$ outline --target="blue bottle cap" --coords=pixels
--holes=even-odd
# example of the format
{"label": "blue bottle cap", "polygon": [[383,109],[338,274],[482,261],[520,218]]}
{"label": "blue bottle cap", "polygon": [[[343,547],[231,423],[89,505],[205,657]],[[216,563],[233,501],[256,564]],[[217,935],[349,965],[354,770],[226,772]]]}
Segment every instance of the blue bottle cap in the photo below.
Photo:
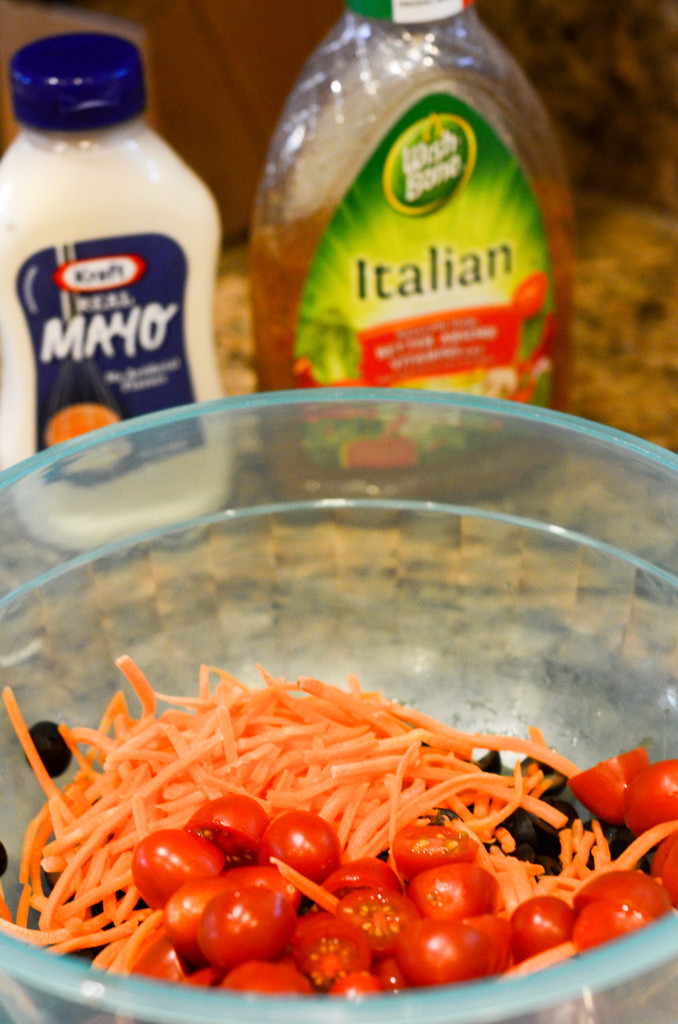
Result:
{"label": "blue bottle cap", "polygon": [[82,131],[110,126],[136,116],[144,109],[146,100],[143,68],[140,52],[134,44],[121,37],[99,33],[75,33],[42,38],[25,46],[13,56],[10,66],[10,78],[14,115],[19,122],[44,130]]}

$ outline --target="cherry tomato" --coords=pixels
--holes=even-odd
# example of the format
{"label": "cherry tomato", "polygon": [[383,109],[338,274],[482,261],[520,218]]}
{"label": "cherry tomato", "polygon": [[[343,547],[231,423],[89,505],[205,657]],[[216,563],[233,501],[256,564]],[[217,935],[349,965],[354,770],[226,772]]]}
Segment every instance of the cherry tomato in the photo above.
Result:
{"label": "cherry tomato", "polygon": [[671,759],[651,764],[634,775],[626,788],[624,798],[625,820],[628,827],[636,836],[660,822],[678,819],[678,759]]}
{"label": "cherry tomato", "polygon": [[375,889],[356,889],[341,898],[335,912],[337,919],[345,919],[362,930],[375,956],[393,952],[396,938],[402,928],[420,917],[419,911],[412,900],[398,891]]}
{"label": "cherry tomato", "polygon": [[338,978],[349,972],[370,970],[372,955],[368,941],[359,928],[347,921],[324,912],[308,913],[300,918],[292,938],[292,953],[295,964],[310,980],[316,990],[327,991]]}
{"label": "cherry tomato", "polygon": [[154,909],[162,909],[171,894],[185,882],[192,879],[210,877],[220,873],[224,864],[224,855],[212,842],[181,829],[162,829],[148,834],[136,846],[132,860],[132,879],[139,893],[148,906]]}
{"label": "cherry tomato", "polygon": [[373,973],[379,978],[382,983],[384,990],[391,991],[399,991],[408,987],[408,983],[398,961],[394,955],[390,955],[379,959],[373,968]]}
{"label": "cherry tomato", "polygon": [[465,831],[442,825],[412,823],[399,830],[393,838],[392,853],[398,872],[407,882],[424,870],[458,862],[471,862],[476,858],[477,846],[472,837]]}
{"label": "cherry tomato", "polygon": [[269,817],[257,800],[244,794],[229,794],[204,803],[192,816],[185,827],[188,832],[198,835],[214,843],[225,855],[225,864],[227,868],[243,864],[256,864],[260,841],[269,823]]}
{"label": "cherry tomato", "polygon": [[621,903],[617,900],[603,897],[587,903],[576,917],[572,934],[572,941],[579,950],[585,950],[606,942],[642,927],[654,920],[652,916],[632,905]]}
{"label": "cherry tomato", "polygon": [[379,977],[368,971],[354,971],[346,974],[337,979],[328,990],[328,995],[341,996],[348,998],[360,998],[367,995],[385,991],[384,985]]}
{"label": "cherry tomato", "polygon": [[213,897],[203,911],[198,932],[199,945],[203,956],[208,963],[222,970],[228,970],[240,963],[254,959],[272,960],[281,955],[294,931],[297,919],[292,904],[282,894],[271,889],[252,886],[234,890],[227,890]]}
{"label": "cherry tomato", "polygon": [[606,759],[592,767],[572,777],[568,783],[573,794],[593,815],[613,825],[623,825],[625,820],[624,794],[631,779],[642,769],[650,764],[648,752],[644,747],[640,746],[612,758]]}
{"label": "cherry tomato", "polygon": [[331,825],[318,815],[302,810],[285,812],[271,822],[264,833],[259,850],[259,863],[263,865],[269,864],[271,857],[275,857],[294,868],[302,874],[320,884],[340,865],[341,848],[337,834]]}
{"label": "cherry tomato", "polygon": [[184,962],[168,938],[163,932],[150,943],[143,947],[132,967],[132,973],[139,974],[149,977],[174,982],[184,982],[187,976]]}
{"label": "cherry tomato", "polygon": [[544,895],[530,898],[518,905],[511,916],[511,945],[514,961],[520,962],[538,953],[571,939],[575,918],[575,912],[565,901],[555,896]]}
{"label": "cherry tomato", "polygon": [[661,878],[663,873],[663,868],[669,852],[672,847],[678,840],[678,832],[675,832],[660,842],[653,855],[650,870],[650,874],[654,877]]}
{"label": "cherry tomato", "polygon": [[209,965],[193,971],[186,976],[185,983],[198,987],[216,987],[222,980],[223,976],[223,972]]}
{"label": "cherry tomato", "polygon": [[273,994],[311,994],[313,990],[310,981],[290,962],[273,962],[262,960],[248,960],[236,966],[225,976],[220,987],[232,990]]}
{"label": "cherry tomato", "polygon": [[357,859],[341,865],[330,874],[323,882],[323,887],[339,898],[356,889],[371,888],[389,889],[395,891],[401,891],[401,887],[398,877],[389,865],[384,861],[376,857],[366,857]]}
{"label": "cherry tomato", "polygon": [[678,833],[670,836],[660,844],[653,857],[651,868],[651,875],[660,879],[673,906],[678,908]]}
{"label": "cherry tomato", "polygon": [[632,870],[613,870],[596,876],[579,889],[574,898],[573,903],[575,914],[579,914],[589,904],[600,899],[612,900],[621,906],[626,906],[636,909],[649,919],[658,917],[671,910],[671,904],[667,891],[657,879],[640,871]]}
{"label": "cherry tomato", "polygon": [[283,877],[277,867],[273,865],[245,865],[238,867],[232,868],[223,875],[225,887],[233,889],[248,886],[268,888],[279,892],[290,901],[295,911],[298,911],[301,901],[301,894],[298,889],[285,879]]}
{"label": "cherry tomato", "polygon": [[485,932],[457,920],[421,919],[402,930],[397,939],[395,955],[406,979],[412,986],[426,986],[460,982],[485,976],[491,973],[496,959],[491,939]]}
{"label": "cherry tomato", "polygon": [[169,898],[165,904],[163,914],[163,923],[168,937],[178,952],[190,963],[196,966],[206,966],[206,961],[201,952],[198,940],[198,933],[201,919],[205,908],[213,897],[229,888],[229,881],[226,874],[205,878],[191,879],[179,887]]}
{"label": "cherry tomato", "polygon": [[408,887],[408,895],[424,918],[447,918],[460,919],[495,912],[499,893],[497,881],[491,873],[477,864],[460,862],[422,871],[414,877]]}
{"label": "cherry tomato", "polygon": [[509,967],[511,960],[512,931],[510,922],[506,918],[490,913],[464,918],[464,923],[471,927],[484,932],[492,942],[494,954],[494,958],[490,973],[494,974],[503,972]]}

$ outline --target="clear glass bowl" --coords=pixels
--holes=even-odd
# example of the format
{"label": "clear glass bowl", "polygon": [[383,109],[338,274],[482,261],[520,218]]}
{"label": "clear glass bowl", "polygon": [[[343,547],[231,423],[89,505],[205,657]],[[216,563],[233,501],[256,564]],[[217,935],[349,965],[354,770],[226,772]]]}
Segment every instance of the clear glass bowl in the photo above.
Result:
{"label": "clear glass bowl", "polygon": [[[94,724],[121,679],[113,659],[129,653],[158,689],[194,694],[201,662],[216,664],[253,685],[258,662],[276,676],[316,675],[341,686],[352,671],[368,689],[378,689],[466,729],[524,733],[535,723],[554,747],[583,766],[642,742],[655,758],[678,755],[678,457],[613,430],[533,407],[435,393],[327,389],[225,400],[130,421],[42,453],[0,476],[0,684],[12,686],[25,716]],[[320,997],[272,1000],[95,973],[76,957],[56,957],[0,935],[0,1021],[25,1024],[208,1024],[371,1022],[389,1024],[513,1021],[532,1024],[673,1021],[678,997],[678,920],[672,917],[616,943],[533,976],[402,993],[355,1002]],[[43,801],[2,710],[0,833],[11,862],[3,883],[10,906],[17,898],[17,861],[25,826]]]}

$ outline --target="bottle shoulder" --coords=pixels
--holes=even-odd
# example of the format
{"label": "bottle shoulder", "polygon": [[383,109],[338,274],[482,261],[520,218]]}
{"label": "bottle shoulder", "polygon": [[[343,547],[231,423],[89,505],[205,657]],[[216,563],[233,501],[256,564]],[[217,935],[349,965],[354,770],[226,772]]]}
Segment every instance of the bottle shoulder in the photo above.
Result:
{"label": "bottle shoulder", "polygon": [[348,10],[309,59],[288,99],[273,136],[258,198],[283,187],[285,204],[294,203],[296,180],[331,182],[325,190],[340,195],[379,140],[417,100],[438,91],[451,94],[475,110],[514,153],[528,174],[566,180],[562,156],[549,118],[538,95],[512,55],[484,25],[471,5],[464,13],[437,23],[406,26],[359,17]]}
{"label": "bottle shoulder", "polygon": [[136,223],[141,230],[169,230],[174,223],[183,231],[189,228],[192,221],[199,225],[214,223],[219,232],[219,216],[216,201],[207,186],[171,147],[153,130],[140,123],[124,130],[93,133],[46,133],[22,130],[12,142],[0,161],[0,245],[26,241],[27,233],[39,232],[47,236],[66,230],[115,233],[128,231]]}

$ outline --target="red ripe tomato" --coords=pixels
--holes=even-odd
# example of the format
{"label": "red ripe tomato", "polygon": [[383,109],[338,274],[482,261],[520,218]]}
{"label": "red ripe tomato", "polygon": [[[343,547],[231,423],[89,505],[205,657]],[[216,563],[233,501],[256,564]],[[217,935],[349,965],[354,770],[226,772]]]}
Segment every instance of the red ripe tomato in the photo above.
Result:
{"label": "red ripe tomato", "polygon": [[312,994],[313,990],[309,980],[290,962],[271,962],[263,960],[250,960],[237,965],[225,976],[220,987],[232,990],[270,994]]}
{"label": "red ripe tomato", "polygon": [[403,928],[420,917],[417,907],[408,897],[399,892],[377,889],[357,889],[341,898],[335,912],[337,919],[344,919],[358,927],[364,934],[374,954],[381,956],[394,951],[396,937]]}
{"label": "red ripe tomato", "polygon": [[503,972],[509,967],[511,960],[512,931],[510,922],[506,918],[493,914],[484,914],[465,918],[464,923],[487,934],[493,945],[494,955],[494,961],[490,973],[494,974]]}
{"label": "red ripe tomato", "polygon": [[162,933],[150,943],[143,947],[131,969],[132,973],[172,982],[182,982],[186,980],[187,976],[184,962],[166,935]]}
{"label": "red ripe tomato", "polygon": [[579,915],[587,905],[600,899],[610,900],[621,906],[628,906],[640,911],[648,920],[658,917],[671,910],[671,902],[664,886],[656,879],[639,870],[613,870],[596,876],[579,889],[574,898],[573,905],[575,914]]}
{"label": "red ripe tomato", "polygon": [[269,823],[269,817],[257,800],[244,794],[229,794],[204,803],[192,816],[185,827],[188,832],[198,835],[215,844],[225,855],[225,864],[227,868],[243,864],[256,864],[260,841]]}
{"label": "red ripe tomato", "polygon": [[163,908],[168,898],[186,881],[218,875],[224,866],[224,855],[212,842],[181,829],[162,829],[146,835],[137,845],[134,851],[131,868],[133,881],[140,895],[149,907],[156,909]]}
{"label": "red ripe tomato", "polygon": [[204,909],[212,898],[229,887],[227,875],[219,875],[207,878],[192,879],[180,886],[169,898],[165,904],[163,914],[163,921],[166,933],[175,948],[187,961],[195,966],[203,966],[207,963],[201,952],[198,940],[198,931]]}
{"label": "red ripe tomato", "polygon": [[665,862],[671,849],[678,840],[678,831],[670,835],[661,842],[656,849],[651,861],[650,873],[653,877],[662,878],[663,870]]}
{"label": "red ripe tomato", "polygon": [[204,959],[210,964],[222,970],[228,970],[245,961],[254,959],[273,960],[282,954],[294,930],[297,919],[292,903],[280,893],[273,890],[260,887],[244,887],[237,890],[227,890],[213,897],[203,911],[198,932],[199,946]]}
{"label": "red ripe tomato", "polygon": [[630,904],[625,904],[611,898],[600,898],[586,904],[576,917],[572,934],[572,940],[577,948],[582,951],[606,942],[642,927],[651,922],[654,918]]}
{"label": "red ripe tomato", "polygon": [[614,757],[601,761],[594,766],[572,777],[569,781],[570,788],[575,797],[595,816],[613,825],[623,825],[625,820],[624,794],[631,779],[642,769],[650,764],[648,752],[644,747],[640,746]]}
{"label": "red ripe tomato", "polygon": [[318,815],[302,810],[285,812],[271,822],[263,835],[259,850],[259,863],[263,865],[270,864],[272,856],[279,859],[315,882],[321,883],[340,865],[341,849],[337,833],[331,825]]}
{"label": "red ripe tomato", "polygon": [[406,979],[413,986],[427,986],[460,982],[486,976],[491,973],[496,958],[491,939],[485,932],[457,920],[420,919],[401,932],[396,942],[395,955]]}
{"label": "red ripe tomato", "polygon": [[548,289],[548,278],[543,271],[534,271],[523,279],[516,288],[513,297],[513,304],[521,318],[526,319],[533,317],[542,309]]}
{"label": "red ripe tomato", "polygon": [[651,827],[661,822],[678,819],[678,759],[671,759],[651,764],[637,773],[630,781],[625,791],[624,800],[625,820],[628,827],[635,835],[639,835]]}
{"label": "red ripe tomato", "polygon": [[335,981],[328,991],[328,995],[350,998],[360,998],[366,995],[383,992],[385,988],[380,978],[369,971],[354,971],[346,974]]}
{"label": "red ripe tomato", "polygon": [[461,920],[465,918],[495,912],[499,893],[497,880],[489,871],[474,863],[460,862],[422,871],[413,878],[408,888],[408,894],[424,918],[444,918]]}
{"label": "red ripe tomato", "polygon": [[388,889],[394,891],[401,891],[401,887],[398,877],[389,865],[384,861],[376,857],[366,857],[342,864],[324,880],[323,887],[339,898],[356,889],[371,888]]}
{"label": "red ripe tomato", "polygon": [[198,987],[215,987],[220,984],[224,973],[209,965],[193,971],[186,976],[185,983]]}
{"label": "red ripe tomato", "polygon": [[652,876],[660,879],[673,906],[678,908],[678,832],[663,841],[657,849],[652,860],[651,871]]}
{"label": "red ripe tomato", "polygon": [[575,919],[575,911],[563,900],[554,896],[544,895],[527,899],[516,908],[511,917],[511,945],[514,961],[520,962],[543,951],[567,941],[571,938]]}
{"label": "red ripe tomato", "polygon": [[407,882],[424,870],[458,862],[470,862],[475,859],[477,851],[476,843],[469,833],[449,826],[413,823],[400,829],[393,838],[392,853],[398,872]]}
{"label": "red ripe tomato", "polygon": [[225,888],[236,889],[245,886],[263,887],[277,891],[291,902],[296,913],[301,903],[301,894],[298,889],[285,879],[283,877],[277,867],[273,865],[244,865],[229,870],[223,876]]}
{"label": "red ripe tomato", "polygon": [[299,919],[292,940],[292,953],[295,964],[310,980],[315,990],[327,992],[338,978],[350,972],[370,970],[372,955],[368,941],[359,928],[347,921],[324,912],[311,912]]}
{"label": "red ripe tomato", "polygon": [[398,962],[394,955],[390,955],[379,959],[373,968],[373,973],[379,978],[382,983],[384,990],[391,991],[399,991],[408,987],[408,983]]}

